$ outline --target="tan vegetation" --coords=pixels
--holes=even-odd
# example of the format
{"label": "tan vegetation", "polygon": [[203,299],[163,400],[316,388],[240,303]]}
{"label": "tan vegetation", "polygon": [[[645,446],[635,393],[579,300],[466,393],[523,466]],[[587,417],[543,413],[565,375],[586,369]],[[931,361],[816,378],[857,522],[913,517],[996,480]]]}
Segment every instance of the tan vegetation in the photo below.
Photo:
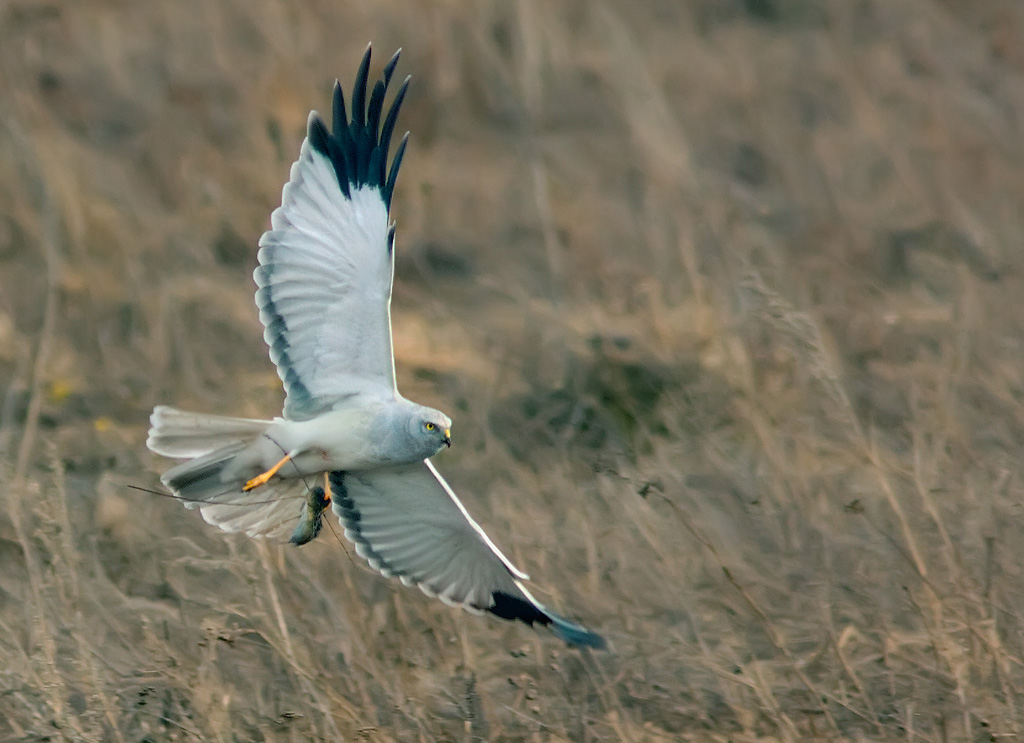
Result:
{"label": "tan vegetation", "polygon": [[[1013,0],[824,0],[378,2],[9,0],[0,14],[0,741],[595,741],[1014,740],[1024,733],[1024,467],[1024,252],[1024,8]],[[498,543],[533,576],[538,597],[606,635],[613,651],[581,654],[525,627],[461,614],[374,574],[331,532],[301,550],[222,535],[173,501],[129,489],[154,486],[163,463],[144,450],[148,413],[156,402],[235,415],[274,415],[283,398],[261,338],[249,272],[312,107],[326,110],[334,77],[349,85],[367,40],[379,64],[401,45],[400,75],[415,76],[399,128],[413,134],[394,200],[399,246],[394,313],[400,383],[406,396],[448,411],[456,443],[437,463]]]}

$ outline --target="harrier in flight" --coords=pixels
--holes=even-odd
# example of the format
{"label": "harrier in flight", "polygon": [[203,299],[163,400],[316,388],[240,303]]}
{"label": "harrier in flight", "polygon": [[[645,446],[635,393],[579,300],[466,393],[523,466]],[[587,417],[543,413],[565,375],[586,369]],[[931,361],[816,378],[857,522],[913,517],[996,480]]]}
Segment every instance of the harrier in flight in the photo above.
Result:
{"label": "harrier in flight", "polygon": [[308,116],[308,131],[268,230],[259,242],[256,301],[267,345],[287,394],[282,416],[271,421],[207,415],[158,406],[153,410],[147,446],[159,455],[185,460],[165,473],[160,480],[189,508],[199,508],[206,521],[228,531],[304,544],[317,536],[328,504],[360,556],[386,577],[395,576],[450,605],[546,627],[571,646],[605,647],[602,637],[549,611],[524,586],[528,576],[514,566],[474,520],[430,460],[450,443],[451,421],[444,413],[406,400],[396,387],[390,318],[396,228],[389,220],[390,203],[409,134],[405,134],[389,163],[389,147],[409,79],[403,82],[384,116],[384,100],[399,58],[397,52],[383,69],[383,77],[368,92],[369,46],[356,74],[349,121],[341,86],[334,85],[332,129],[315,111]]}

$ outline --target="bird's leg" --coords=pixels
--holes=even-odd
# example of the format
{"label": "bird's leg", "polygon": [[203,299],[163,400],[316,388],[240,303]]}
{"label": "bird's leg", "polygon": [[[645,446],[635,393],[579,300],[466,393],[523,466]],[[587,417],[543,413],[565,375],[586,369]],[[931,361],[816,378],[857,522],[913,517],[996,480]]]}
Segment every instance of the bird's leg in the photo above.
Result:
{"label": "bird's leg", "polygon": [[323,473],[324,479],[324,498],[325,502],[330,502],[332,497],[332,493],[330,483],[329,475],[328,471]]}
{"label": "bird's leg", "polygon": [[287,463],[292,459],[292,454],[289,453],[272,467],[270,469],[254,478],[250,479],[242,488],[243,492],[248,492],[266,483]]}

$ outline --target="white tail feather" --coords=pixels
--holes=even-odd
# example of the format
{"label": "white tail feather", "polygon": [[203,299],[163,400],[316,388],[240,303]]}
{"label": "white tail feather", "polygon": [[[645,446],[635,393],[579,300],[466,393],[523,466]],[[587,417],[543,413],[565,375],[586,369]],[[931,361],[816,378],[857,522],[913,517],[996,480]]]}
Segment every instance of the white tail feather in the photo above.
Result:
{"label": "white tail feather", "polygon": [[188,459],[208,454],[231,443],[251,440],[259,436],[271,425],[270,421],[200,414],[183,411],[167,406],[156,406],[150,418],[151,427],[148,434],[147,447],[155,453],[171,458]]}
{"label": "white tail feather", "polygon": [[185,460],[163,474],[161,480],[188,508],[199,508],[206,521],[230,532],[243,532],[252,537],[282,538],[290,535],[303,514],[305,484],[301,481],[274,480],[248,493],[242,489],[246,480],[262,471],[264,459],[277,457],[272,443],[261,437],[273,422],[263,420],[207,415],[183,411],[166,406],[157,406],[151,415],[147,446],[157,454]]}

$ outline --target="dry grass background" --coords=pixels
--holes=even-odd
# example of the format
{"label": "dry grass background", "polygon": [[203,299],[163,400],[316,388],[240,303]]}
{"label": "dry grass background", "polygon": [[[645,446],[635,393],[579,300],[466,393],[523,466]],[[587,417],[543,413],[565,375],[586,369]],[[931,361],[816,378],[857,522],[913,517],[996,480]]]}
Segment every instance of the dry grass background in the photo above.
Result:
{"label": "dry grass background", "polygon": [[[1024,253],[1024,10],[1017,1],[763,0],[373,3],[265,0],[151,2],[8,0],[0,15],[0,741],[586,741],[1013,740],[1024,731],[1024,470]],[[143,447],[153,403],[264,417],[280,410],[281,393],[260,338],[249,271],[312,107],[327,109],[332,79],[350,80],[368,39],[381,61],[402,45],[401,75],[415,75],[400,127],[413,135],[394,202],[399,231],[394,317],[400,382],[406,395],[452,413],[456,446],[438,460],[475,515],[535,581],[540,597],[607,635],[611,653],[569,652],[549,635],[457,613],[375,576],[329,533],[302,550],[220,535],[173,502],[127,489],[154,485],[161,466]]]}

